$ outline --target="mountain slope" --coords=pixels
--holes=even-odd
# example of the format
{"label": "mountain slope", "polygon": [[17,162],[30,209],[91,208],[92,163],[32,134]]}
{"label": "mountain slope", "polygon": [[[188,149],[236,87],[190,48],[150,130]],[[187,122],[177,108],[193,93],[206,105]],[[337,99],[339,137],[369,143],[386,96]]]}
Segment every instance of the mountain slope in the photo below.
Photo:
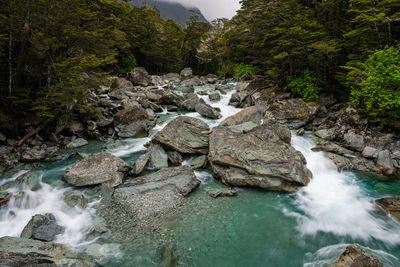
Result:
{"label": "mountain slope", "polygon": [[166,2],[158,0],[131,0],[130,3],[135,6],[142,6],[147,4],[150,7],[158,9],[162,18],[171,18],[184,27],[186,26],[186,22],[190,19],[191,14],[190,10],[193,10],[199,17],[199,21],[206,22],[208,21],[206,19],[198,8],[187,8],[179,3],[170,2]]}

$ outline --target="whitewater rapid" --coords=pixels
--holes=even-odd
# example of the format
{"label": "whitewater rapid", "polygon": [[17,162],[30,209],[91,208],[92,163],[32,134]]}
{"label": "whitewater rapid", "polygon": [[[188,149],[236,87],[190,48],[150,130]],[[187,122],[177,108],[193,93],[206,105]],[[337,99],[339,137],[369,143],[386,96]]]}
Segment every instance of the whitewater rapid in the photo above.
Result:
{"label": "whitewater rapid", "polygon": [[303,154],[307,161],[307,167],[312,172],[313,177],[309,185],[299,190],[296,194],[295,204],[300,212],[293,212],[285,211],[291,216],[295,216],[298,221],[298,228],[301,233],[307,235],[315,235],[319,232],[331,233],[340,236],[350,236],[354,239],[360,239],[366,241],[374,239],[382,241],[393,245],[400,244],[400,223],[394,219],[386,216],[383,217],[378,215],[376,206],[373,198],[369,196],[358,183],[354,174],[350,172],[339,172],[334,163],[329,159],[325,157],[323,152],[315,152],[310,149],[316,145],[307,137],[303,137],[292,135],[292,146]]}

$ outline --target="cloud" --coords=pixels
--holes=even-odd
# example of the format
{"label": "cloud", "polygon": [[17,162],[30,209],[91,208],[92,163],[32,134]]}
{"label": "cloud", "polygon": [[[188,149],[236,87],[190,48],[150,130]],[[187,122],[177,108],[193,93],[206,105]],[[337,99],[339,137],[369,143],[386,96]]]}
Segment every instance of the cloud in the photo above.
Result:
{"label": "cloud", "polygon": [[178,2],[189,7],[196,7],[200,9],[205,17],[210,21],[216,18],[230,18],[235,15],[236,11],[240,8],[239,0],[165,0],[163,1]]}

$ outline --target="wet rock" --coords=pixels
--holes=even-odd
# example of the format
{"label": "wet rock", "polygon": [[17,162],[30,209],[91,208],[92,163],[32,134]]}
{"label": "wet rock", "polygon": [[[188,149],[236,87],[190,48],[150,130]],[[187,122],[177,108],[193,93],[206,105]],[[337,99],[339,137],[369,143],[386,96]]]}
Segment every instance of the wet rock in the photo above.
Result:
{"label": "wet rock", "polygon": [[326,151],[325,156],[332,160],[339,170],[354,170],[373,173],[380,174],[380,172],[379,168],[375,166],[374,162],[368,160],[363,158],[353,157],[355,158],[347,158],[343,156],[333,153],[327,152]]}
{"label": "wet rock", "polygon": [[335,128],[331,128],[329,129],[321,129],[314,132],[315,135],[325,140],[329,140],[329,141],[333,140],[336,136],[336,130]]}
{"label": "wet rock", "polygon": [[167,168],[145,176],[139,177],[133,180],[123,184],[116,188],[113,196],[110,208],[114,212],[122,212],[129,215],[135,221],[140,222],[148,218],[152,220],[159,216],[167,215],[172,210],[181,204],[185,196],[192,192],[200,184],[191,168],[187,166],[180,166],[182,167]]}
{"label": "wet rock", "polygon": [[213,189],[206,189],[206,191],[211,197],[215,198],[222,197],[226,197],[235,196],[237,193],[238,192],[234,189],[227,189],[223,190]]}
{"label": "wet rock", "polygon": [[79,186],[84,186],[95,185],[107,182],[111,183],[112,186],[115,186],[121,183],[124,176],[130,169],[129,165],[122,160],[115,156],[111,154],[107,153],[97,153],[99,154],[94,154],[87,158],[76,162],[75,164],[67,168],[62,178],[66,182],[71,185],[81,187]]}
{"label": "wet rock", "polygon": [[137,67],[135,68],[127,74],[127,76],[128,80],[132,82],[134,85],[147,86],[152,82],[152,78],[146,70],[142,67]]}
{"label": "wet rock", "polygon": [[32,162],[44,160],[46,157],[47,156],[46,149],[36,146],[30,149],[28,148],[22,155],[20,160],[24,162]]}
{"label": "wet rock", "polygon": [[383,172],[387,175],[389,175],[393,174],[394,170],[394,168],[393,166],[390,152],[387,150],[383,150],[378,153],[377,164],[379,167],[383,168]]}
{"label": "wet rock", "polygon": [[3,205],[4,206],[8,203],[12,196],[12,194],[7,192],[4,192],[0,191],[0,209]]}
{"label": "wet rock", "polygon": [[195,106],[200,103],[201,103],[205,104],[204,100],[200,98],[195,94],[190,94],[186,95],[184,100],[178,106],[184,110],[194,112],[195,110]]}
{"label": "wet rock", "polygon": [[168,154],[168,158],[171,163],[176,166],[180,166],[182,164],[183,160],[182,156],[179,152],[175,151],[168,151],[167,154]]}
{"label": "wet rock", "polygon": [[21,234],[21,238],[30,238],[43,241],[53,241],[56,235],[64,233],[64,228],[56,223],[56,218],[51,214],[46,214],[44,215],[36,215],[32,217],[32,218],[24,228]]}
{"label": "wet rock", "polygon": [[122,99],[121,104],[125,109],[131,108],[134,107],[140,108],[142,106],[137,101],[131,98],[126,97]]}
{"label": "wet rock", "polygon": [[88,267],[94,266],[94,264],[88,260],[79,258],[78,255],[68,250],[64,245],[50,242],[44,242],[31,239],[12,237],[2,237],[0,240],[0,262],[0,266],[65,266]]}
{"label": "wet rock", "polygon": [[207,96],[209,92],[207,91],[209,90],[201,90],[196,92],[198,93],[196,94],[200,95]]}
{"label": "wet rock", "polygon": [[[210,151],[208,157],[213,173],[222,180],[225,184],[242,187],[252,187],[270,190],[287,191],[291,192],[297,189],[298,187],[307,185],[311,178],[311,173],[306,167],[306,161],[302,154],[294,149],[290,144],[290,132],[288,128],[278,130],[283,125],[275,124],[268,124],[256,128],[247,133],[235,133],[227,127],[220,127],[214,128],[210,138]],[[286,137],[288,132],[289,138]]]}
{"label": "wet rock", "polygon": [[197,157],[191,160],[189,164],[193,169],[197,169],[204,168],[207,166],[207,157],[206,155],[202,155],[202,156]]}
{"label": "wet rock", "polygon": [[181,116],[176,118],[166,125],[163,130],[157,133],[153,138],[153,142],[160,143],[166,148],[177,151],[181,153],[188,154],[208,154],[209,127],[206,123],[199,119],[185,116]]}
{"label": "wet rock", "polygon": [[160,267],[177,267],[178,265],[178,257],[174,254],[174,250],[167,246],[163,246],[162,250],[161,251],[161,262],[159,266]]}
{"label": "wet rock", "polygon": [[103,234],[109,231],[109,230],[106,225],[102,224],[98,224],[94,226],[93,226],[90,232],[99,235]]}
{"label": "wet rock", "polygon": [[87,255],[90,257],[99,259],[105,257],[109,256],[113,256],[118,257],[118,255],[121,255],[120,249],[120,245],[118,244],[99,244],[95,243],[90,245],[86,248],[85,253]]}
{"label": "wet rock", "polygon": [[77,206],[81,208],[85,208],[87,205],[88,201],[84,195],[80,192],[75,190],[68,190],[63,193],[63,199],[64,201],[68,206],[72,208]]}
{"label": "wet rock", "polygon": [[149,168],[152,169],[157,169],[168,168],[168,155],[160,144],[153,144],[150,149]]}
{"label": "wet rock", "polygon": [[217,82],[218,80],[218,76],[214,74],[209,74],[204,77],[206,79],[206,83],[213,84]]}
{"label": "wet rock", "polygon": [[233,89],[228,85],[226,84],[224,85],[216,85],[215,89],[220,92],[225,95],[226,94]]}
{"label": "wet rock", "polygon": [[135,162],[134,164],[135,170],[135,175],[139,175],[145,168],[150,158],[150,151],[145,152],[147,153],[141,155]]}
{"label": "wet rock", "polygon": [[193,75],[192,69],[190,68],[185,68],[181,71],[180,76],[182,80],[191,78]]}
{"label": "wet rock", "polygon": [[316,146],[317,147],[312,148],[313,151],[322,151],[329,152],[337,154],[344,156],[349,156],[354,154],[353,152],[336,144],[335,143],[323,140],[319,140]]}
{"label": "wet rock", "polygon": [[366,146],[363,151],[362,154],[363,157],[371,159],[376,159],[378,156],[378,150],[375,148],[368,146]]}
{"label": "wet rock", "polygon": [[176,88],[176,90],[181,92],[184,93],[194,93],[194,89],[193,86],[180,86]]}
{"label": "wet rock", "polygon": [[175,92],[174,92],[170,90],[165,90],[163,95],[160,99],[160,104],[165,105],[173,105],[177,106],[183,101],[183,97]]}
{"label": "wet rock", "polygon": [[298,136],[303,136],[305,132],[304,128],[299,128],[301,129],[296,130],[295,134]]}
{"label": "wet rock", "polygon": [[247,95],[245,93],[241,92],[237,92],[233,94],[232,95],[230,99],[229,104],[230,105],[231,105],[235,107],[241,107]]}
{"label": "wet rock", "polygon": [[202,103],[198,103],[195,107],[196,112],[197,112],[201,115],[206,118],[214,119],[218,119],[222,117],[220,113],[212,107],[210,105]]}
{"label": "wet rock", "polygon": [[364,137],[361,135],[356,134],[352,131],[350,131],[344,135],[344,140],[350,149],[357,151],[362,152],[365,146],[364,141]]}
{"label": "wet rock", "polygon": [[65,147],[72,149],[70,148],[76,148],[84,146],[88,144],[88,141],[82,138],[78,138],[73,140]]}
{"label": "wet rock", "polygon": [[353,244],[349,246],[348,246],[341,256],[337,259],[335,263],[331,264],[330,267],[357,267],[355,266],[364,267],[383,267],[384,265],[377,259],[373,257],[369,254],[358,244]]}
{"label": "wet rock", "polygon": [[181,82],[180,85],[180,86],[185,87],[191,87],[198,86],[202,85],[202,81],[197,77],[193,77],[193,78],[188,79]]}
{"label": "wet rock", "polygon": [[400,200],[398,197],[395,197],[391,198],[383,198],[375,200],[375,203],[385,210],[387,212],[388,212],[393,215],[396,219],[400,221]]}
{"label": "wet rock", "polygon": [[223,121],[221,122],[219,126],[232,126],[242,124],[245,122],[250,122],[250,121],[257,125],[260,125],[262,117],[262,112],[258,107],[254,106],[246,108],[243,109],[239,112],[234,115],[227,118]]}
{"label": "wet rock", "polygon": [[26,185],[32,190],[34,191],[40,189],[41,187],[40,182],[41,184],[41,181],[42,173],[37,171],[30,171],[23,174],[16,179],[16,181],[20,183],[24,183]]}
{"label": "wet rock", "polygon": [[279,101],[275,102],[270,106],[269,111],[273,114],[277,121],[281,123],[286,124],[292,129],[297,129],[307,125],[310,121],[314,119],[319,107],[316,103],[310,102],[306,102],[302,99],[289,99],[287,100]]}
{"label": "wet rock", "polygon": [[115,114],[114,119],[114,123],[115,129],[119,137],[128,138],[130,137],[135,138],[144,137],[148,136],[148,125],[149,119],[146,110],[140,107],[135,107],[131,108],[122,110]]}

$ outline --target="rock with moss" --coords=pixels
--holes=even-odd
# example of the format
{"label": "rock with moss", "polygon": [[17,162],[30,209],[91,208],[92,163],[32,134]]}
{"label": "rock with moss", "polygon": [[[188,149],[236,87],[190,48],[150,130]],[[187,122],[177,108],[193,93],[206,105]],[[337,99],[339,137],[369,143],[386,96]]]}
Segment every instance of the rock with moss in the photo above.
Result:
{"label": "rock with moss", "polygon": [[96,266],[92,262],[87,259],[84,259],[80,257],[75,253],[71,251],[64,245],[51,242],[42,242],[42,241],[24,238],[10,237],[7,236],[0,238],[0,256],[0,266],[65,266],[88,267]]}

